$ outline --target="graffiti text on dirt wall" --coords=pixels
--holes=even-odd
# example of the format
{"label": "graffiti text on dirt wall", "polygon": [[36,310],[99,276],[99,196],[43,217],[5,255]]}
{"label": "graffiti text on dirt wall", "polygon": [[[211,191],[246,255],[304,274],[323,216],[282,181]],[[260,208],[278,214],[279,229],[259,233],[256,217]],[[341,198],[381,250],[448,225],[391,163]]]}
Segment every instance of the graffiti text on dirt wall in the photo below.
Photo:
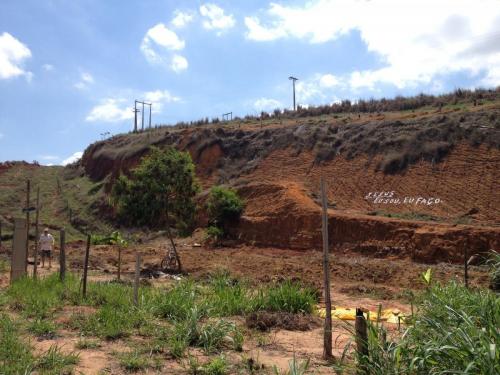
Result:
{"label": "graffiti text on dirt wall", "polygon": [[405,205],[426,205],[428,206],[442,203],[440,198],[433,197],[415,196],[411,196],[399,197],[395,191],[381,191],[379,192],[370,192],[365,195],[365,199],[372,202],[374,204],[382,204]]}

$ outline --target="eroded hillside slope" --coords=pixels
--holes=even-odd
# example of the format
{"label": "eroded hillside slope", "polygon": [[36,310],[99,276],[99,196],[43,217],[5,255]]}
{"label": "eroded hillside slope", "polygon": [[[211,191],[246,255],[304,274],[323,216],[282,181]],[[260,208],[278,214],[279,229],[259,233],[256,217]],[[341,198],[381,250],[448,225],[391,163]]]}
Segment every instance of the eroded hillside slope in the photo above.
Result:
{"label": "eroded hillside slope", "polygon": [[[320,176],[324,176],[328,186],[332,240],[337,246],[375,254],[394,254],[422,260],[460,260],[464,245],[479,253],[499,247],[500,231],[500,192],[498,188],[500,159],[500,100],[496,98],[478,105],[467,103],[436,108],[424,107],[413,111],[328,115],[300,118],[271,117],[258,121],[247,120],[189,128],[158,128],[144,133],[124,135],[91,145],[85,152],[80,165],[91,178],[108,183],[137,164],[151,144],[161,147],[170,145],[190,152],[196,164],[198,175],[205,189],[214,184],[228,184],[237,188],[246,200],[244,216],[234,231],[240,239],[260,245],[304,249],[320,247],[318,189]],[[374,199],[381,192],[394,200]]]}

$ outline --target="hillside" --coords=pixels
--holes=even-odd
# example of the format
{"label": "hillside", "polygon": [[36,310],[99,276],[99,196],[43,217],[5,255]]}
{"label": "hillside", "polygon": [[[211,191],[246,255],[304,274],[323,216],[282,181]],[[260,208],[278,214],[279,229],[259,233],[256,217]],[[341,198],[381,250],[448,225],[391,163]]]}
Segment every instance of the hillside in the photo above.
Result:
{"label": "hillside", "polygon": [[[3,217],[9,221],[8,213],[17,210],[24,196],[21,187],[29,172],[34,180],[44,179],[50,196],[44,198],[55,202],[44,222],[56,226],[68,211],[66,200],[78,211],[79,230],[103,231],[110,227],[102,221],[111,210],[106,204],[105,194],[120,173],[127,173],[153,145],[161,147],[172,146],[189,152],[195,162],[197,174],[205,190],[214,184],[226,184],[235,187],[245,199],[246,206],[242,221],[232,229],[237,238],[252,245],[299,249],[312,249],[321,247],[318,195],[320,176],[325,176],[328,188],[332,243],[340,249],[384,256],[389,254],[424,261],[460,261],[464,245],[474,253],[500,247],[500,192],[498,188],[500,157],[500,90],[495,91],[457,93],[435,98],[425,96],[363,103],[303,109],[295,113],[276,113],[225,122],[184,124],[172,127],[158,127],[144,132],[118,135],[89,145],[79,163],[65,168],[17,166],[0,175],[1,186],[18,186],[16,193],[0,197]],[[57,181],[62,181],[63,196],[58,190]]]}
{"label": "hillside", "polygon": [[[92,182],[89,178],[76,174],[70,169],[58,166],[43,166],[21,162],[15,163],[0,163],[0,219],[2,223],[2,234],[4,239],[10,239],[14,217],[23,217],[22,210],[26,205],[26,181],[31,180],[31,199],[30,206],[35,206],[36,190],[40,187],[40,228],[48,227],[55,231],[65,227],[68,240],[83,238],[86,231],[109,231],[110,225],[101,220],[102,214],[100,210],[104,197],[100,190],[101,184]],[[33,213],[31,219],[33,225],[35,218]]]}

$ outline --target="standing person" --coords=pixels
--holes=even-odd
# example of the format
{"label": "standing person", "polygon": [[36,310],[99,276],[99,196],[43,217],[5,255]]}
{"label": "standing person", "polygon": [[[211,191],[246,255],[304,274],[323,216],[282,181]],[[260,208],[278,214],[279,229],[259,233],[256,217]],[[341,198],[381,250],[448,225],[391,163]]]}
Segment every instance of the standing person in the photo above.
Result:
{"label": "standing person", "polygon": [[45,228],[42,235],[40,236],[39,243],[39,247],[41,251],[42,259],[42,268],[44,267],[45,263],[45,257],[48,257],[49,267],[50,270],[51,266],[51,256],[55,241],[53,236],[49,233],[49,229]]}

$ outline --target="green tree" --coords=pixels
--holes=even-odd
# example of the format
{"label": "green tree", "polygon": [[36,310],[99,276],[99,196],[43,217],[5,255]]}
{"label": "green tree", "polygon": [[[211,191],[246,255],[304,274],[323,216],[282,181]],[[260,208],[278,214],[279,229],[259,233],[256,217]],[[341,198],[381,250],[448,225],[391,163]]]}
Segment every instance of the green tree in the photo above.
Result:
{"label": "green tree", "polygon": [[243,201],[234,190],[220,186],[214,186],[211,190],[207,202],[207,211],[210,225],[215,226],[225,232],[228,223],[239,220],[240,217],[243,211],[244,205]]}
{"label": "green tree", "polygon": [[184,233],[190,227],[193,221],[196,207],[194,198],[199,190],[199,185],[195,176],[194,165],[188,152],[181,152],[171,147],[163,149],[152,147],[150,153],[141,159],[140,163],[135,169],[131,170],[130,178],[123,175],[118,178],[112,190],[112,196],[117,208],[117,213],[121,220],[128,224],[139,225],[144,225],[152,227],[165,227],[173,250],[177,259],[179,271],[182,269],[171,231],[172,225]]}

